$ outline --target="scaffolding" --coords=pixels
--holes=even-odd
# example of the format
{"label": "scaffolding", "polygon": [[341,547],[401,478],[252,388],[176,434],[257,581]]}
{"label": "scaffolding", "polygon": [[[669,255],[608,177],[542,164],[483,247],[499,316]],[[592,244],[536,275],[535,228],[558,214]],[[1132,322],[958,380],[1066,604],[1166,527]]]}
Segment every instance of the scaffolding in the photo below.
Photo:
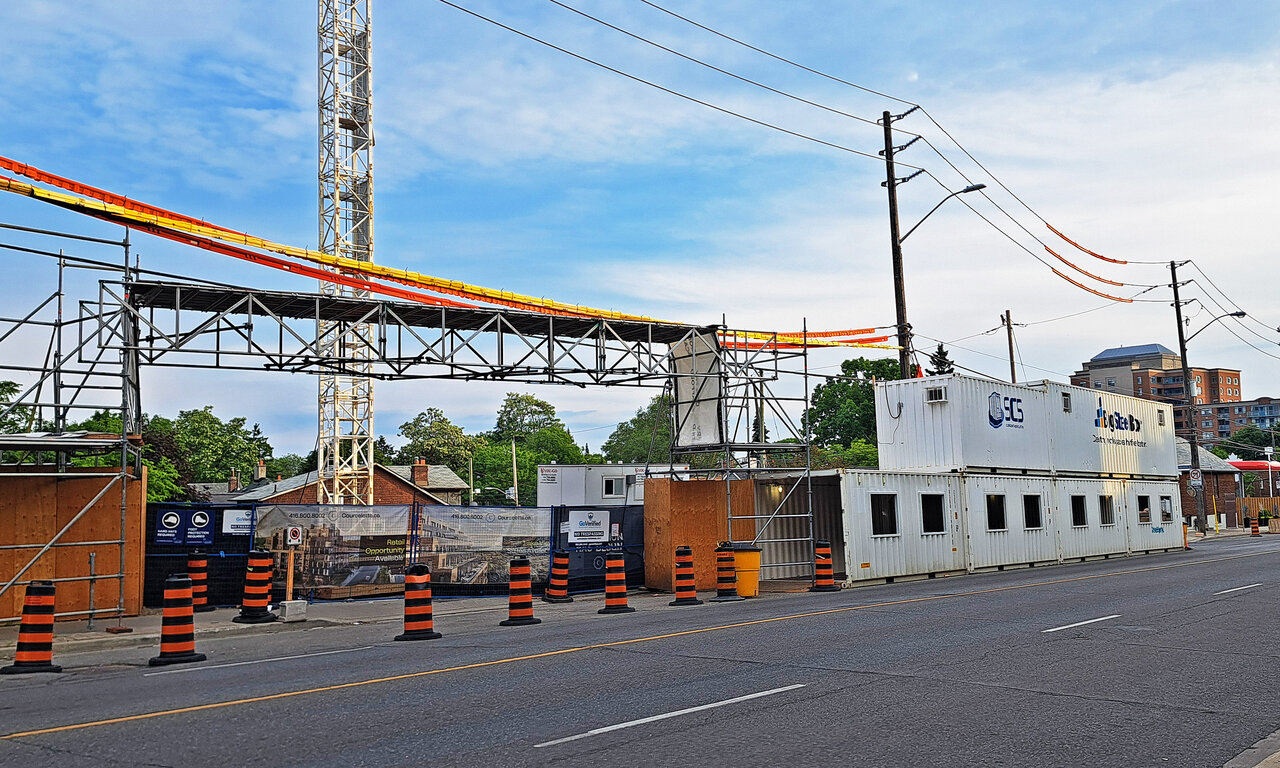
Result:
{"label": "scaffolding", "polygon": [[[714,336],[705,335],[685,343],[676,356],[679,370],[672,380],[672,452],[701,457],[690,462],[694,469],[672,472],[673,479],[711,479],[724,481],[728,544],[759,546],[762,551],[762,579],[766,571],[775,578],[813,575],[814,527],[812,497],[811,443],[805,413],[809,400],[807,329],[801,345],[780,344],[775,336],[767,345],[739,331],[722,330]],[[762,506],[755,481],[786,476],[789,484],[781,498]],[[735,480],[752,480],[752,501],[749,509],[734,508],[732,487]],[[787,363],[800,368],[803,384],[802,393],[788,394],[780,389]],[[767,427],[771,422],[779,433],[770,436]]]}
{"label": "scaffolding", "polygon": [[[41,580],[59,583],[88,582],[87,609],[56,612],[56,617],[86,616],[91,622],[99,615],[124,616],[128,509],[131,494],[141,493],[141,418],[135,326],[130,313],[117,309],[105,315],[81,304],[72,320],[66,317],[66,286],[68,270],[118,271],[126,280],[130,277],[130,244],[127,230],[123,240],[115,241],[0,223],[2,228],[121,248],[122,260],[119,266],[6,244],[3,249],[57,258],[57,287],[21,317],[0,317],[0,372],[20,372],[36,378],[0,406],[0,421],[10,433],[0,434],[1,478],[104,479],[98,492],[46,541],[0,543],[0,550],[17,553],[13,573],[0,573],[0,597],[16,587],[33,583],[24,577],[52,551],[65,548],[110,547],[116,550],[118,569],[97,573],[95,552],[88,555],[84,572]],[[99,502],[114,492],[119,494],[119,526],[108,538],[74,541],[64,540]],[[67,430],[76,417],[97,414],[119,424],[114,433]],[[97,608],[95,599],[99,582],[116,582],[117,599],[113,608]],[[22,346],[47,333],[42,360],[25,365],[17,364],[33,351]],[[87,464],[105,459],[109,466],[101,471],[86,471]],[[121,341],[114,349],[101,343],[107,336]],[[0,622],[17,621],[21,616],[0,616]]]}

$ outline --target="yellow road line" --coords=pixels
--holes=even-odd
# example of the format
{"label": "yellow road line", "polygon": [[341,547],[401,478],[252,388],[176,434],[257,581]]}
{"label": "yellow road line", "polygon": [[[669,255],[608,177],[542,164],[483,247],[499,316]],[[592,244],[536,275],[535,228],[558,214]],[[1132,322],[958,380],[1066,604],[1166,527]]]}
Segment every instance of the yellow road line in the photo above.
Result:
{"label": "yellow road line", "polygon": [[132,715],[8,734],[0,737],[0,741],[142,720],[353,688],[551,657],[579,652],[778,622],[847,612],[987,594],[1169,569],[1279,553],[1274,550],[1185,563],[1180,563],[1108,573],[1060,579],[942,595],[937,595],[820,610],[714,626],[650,636],[568,648],[533,654],[482,662],[299,690]]}

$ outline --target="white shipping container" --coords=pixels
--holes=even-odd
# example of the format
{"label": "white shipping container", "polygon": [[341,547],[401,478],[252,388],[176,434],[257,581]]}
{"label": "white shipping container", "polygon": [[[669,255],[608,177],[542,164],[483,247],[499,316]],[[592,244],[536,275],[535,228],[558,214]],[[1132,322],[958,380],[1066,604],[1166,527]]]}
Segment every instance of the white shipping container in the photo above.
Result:
{"label": "white shipping container", "polygon": [[[941,474],[856,470],[845,470],[843,477],[845,558],[849,582],[918,576],[1022,565],[1035,565],[1138,552],[1178,549],[1183,545],[1176,480],[1136,480],[957,472]],[[941,504],[946,524],[939,529],[936,510]]]}
{"label": "white shipping container", "polygon": [[961,515],[963,503],[959,476],[848,470],[843,476],[845,559],[849,581],[962,571],[966,569]]}
{"label": "white shipping container", "polygon": [[1056,471],[1097,474],[1174,477],[1178,476],[1172,406],[1148,400],[1051,382],[1043,381],[1030,385],[1045,390],[1051,440],[1050,455]]}
{"label": "white shipping container", "polygon": [[538,466],[537,507],[564,506],[620,506],[643,503],[645,470],[666,471],[672,469],[688,469],[686,464],[671,465],[617,464],[554,464]]}
{"label": "white shipping container", "polygon": [[881,470],[940,472],[976,467],[1014,468],[1045,471],[1051,470],[1044,390],[952,374],[938,377],[877,382],[875,390],[877,436]]}
{"label": "white shipping container", "polygon": [[1177,477],[1172,411],[1169,405],[1050,382],[1016,385],[953,374],[931,378],[878,382],[875,389],[876,418],[881,470],[892,471],[933,472],[988,469],[1077,474]]}

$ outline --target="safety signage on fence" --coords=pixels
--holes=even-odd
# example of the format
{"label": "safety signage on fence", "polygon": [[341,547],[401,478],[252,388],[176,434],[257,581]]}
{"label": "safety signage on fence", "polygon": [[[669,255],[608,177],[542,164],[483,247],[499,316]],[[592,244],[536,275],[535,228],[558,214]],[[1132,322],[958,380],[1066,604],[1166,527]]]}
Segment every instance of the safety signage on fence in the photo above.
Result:
{"label": "safety signage on fence", "polygon": [[161,509],[157,514],[156,518],[155,543],[163,545],[182,545],[184,537],[184,516],[181,510],[173,509]]}
{"label": "safety signage on fence", "polygon": [[211,545],[213,541],[213,514],[211,510],[201,509],[190,510],[186,517],[185,536],[185,545]]}
{"label": "safety signage on fence", "polygon": [[223,512],[222,533],[233,535],[249,535],[253,532],[254,520],[254,509],[225,509]]}
{"label": "safety signage on fence", "polygon": [[606,526],[609,520],[608,511],[586,510],[571,510],[569,514],[569,522],[568,543],[576,544],[602,543],[607,541]]}

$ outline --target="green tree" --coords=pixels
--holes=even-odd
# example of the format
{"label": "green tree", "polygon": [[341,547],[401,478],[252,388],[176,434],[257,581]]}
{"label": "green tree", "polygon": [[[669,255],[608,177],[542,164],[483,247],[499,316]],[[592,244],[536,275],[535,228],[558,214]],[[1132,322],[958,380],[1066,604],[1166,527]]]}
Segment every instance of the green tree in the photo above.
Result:
{"label": "green tree", "polygon": [[767,426],[763,417],[764,415],[762,408],[757,410],[753,418],[752,433],[751,441],[757,443],[767,443],[769,434]]}
{"label": "green tree", "polygon": [[1250,425],[1243,427],[1238,431],[1231,435],[1229,443],[1231,450],[1240,456],[1242,460],[1252,461],[1265,460],[1265,452],[1261,449],[1274,445],[1274,433]]}
{"label": "green tree", "polygon": [[397,453],[397,449],[391,445],[386,436],[378,436],[374,442],[373,447],[373,454],[375,463],[385,466],[391,465],[396,463]]}
{"label": "green tree", "polygon": [[943,344],[939,342],[934,352],[929,355],[929,366],[925,371],[930,375],[940,375],[954,373],[955,371],[954,364]]}
{"label": "green tree", "polygon": [[190,482],[225,482],[233,470],[240,472],[242,478],[250,478],[258,460],[271,458],[272,449],[255,424],[252,430],[245,428],[245,417],[236,417],[224,422],[212,413],[212,405],[199,409],[181,411],[172,423],[173,434],[178,447],[184,454],[190,466]]}
{"label": "green tree", "polygon": [[[183,474],[187,467],[180,453],[172,443],[169,432],[153,429],[145,418],[142,433],[142,462],[147,468],[147,502],[178,501],[190,498],[189,479]],[[118,435],[121,431],[121,420],[118,414],[105,411],[96,411],[84,421],[68,425],[68,431],[83,431]],[[71,463],[76,466],[118,466],[120,460],[115,452],[108,456],[74,458]]]}
{"label": "green tree", "polygon": [[1215,446],[1209,449],[1211,453],[1220,458],[1225,460],[1229,458],[1230,452],[1219,446]]}
{"label": "green tree", "polygon": [[630,420],[619,424],[602,445],[602,453],[606,460],[633,463],[638,462],[667,463],[671,462],[671,400],[666,394],[656,396]]}
{"label": "green tree", "polygon": [[850,448],[858,440],[874,442],[876,438],[873,379],[900,379],[898,361],[891,359],[869,360],[865,358],[855,358],[842,362],[840,376],[815,387],[812,394],[812,403],[805,416],[815,445],[826,447],[839,445]]}
{"label": "green tree", "polygon": [[494,429],[490,436],[496,442],[515,440],[519,441],[547,428],[559,427],[563,429],[563,424],[557,416],[555,406],[530,394],[508,393],[498,411]]}
{"label": "green tree", "polygon": [[529,453],[539,457],[540,463],[580,464],[584,462],[584,450],[576,445],[570,433],[563,427],[548,427],[538,431],[522,442]]}
{"label": "green tree", "polygon": [[443,464],[464,477],[469,459],[482,442],[480,438],[466,435],[463,429],[452,423],[439,408],[429,408],[400,426],[399,434],[409,441],[398,453],[398,464],[412,464],[415,459],[422,458],[430,464]]}
{"label": "green tree", "polygon": [[[29,408],[19,406],[6,416],[0,418],[0,433],[12,434],[29,431],[29,425],[31,421]],[[5,380],[0,382],[0,413],[4,412],[22,392],[22,388],[17,382]]]}
{"label": "green tree", "polygon": [[274,481],[277,477],[287,478],[302,474],[316,469],[317,457],[317,452],[313,450],[306,457],[292,453],[266,460],[267,479]]}

